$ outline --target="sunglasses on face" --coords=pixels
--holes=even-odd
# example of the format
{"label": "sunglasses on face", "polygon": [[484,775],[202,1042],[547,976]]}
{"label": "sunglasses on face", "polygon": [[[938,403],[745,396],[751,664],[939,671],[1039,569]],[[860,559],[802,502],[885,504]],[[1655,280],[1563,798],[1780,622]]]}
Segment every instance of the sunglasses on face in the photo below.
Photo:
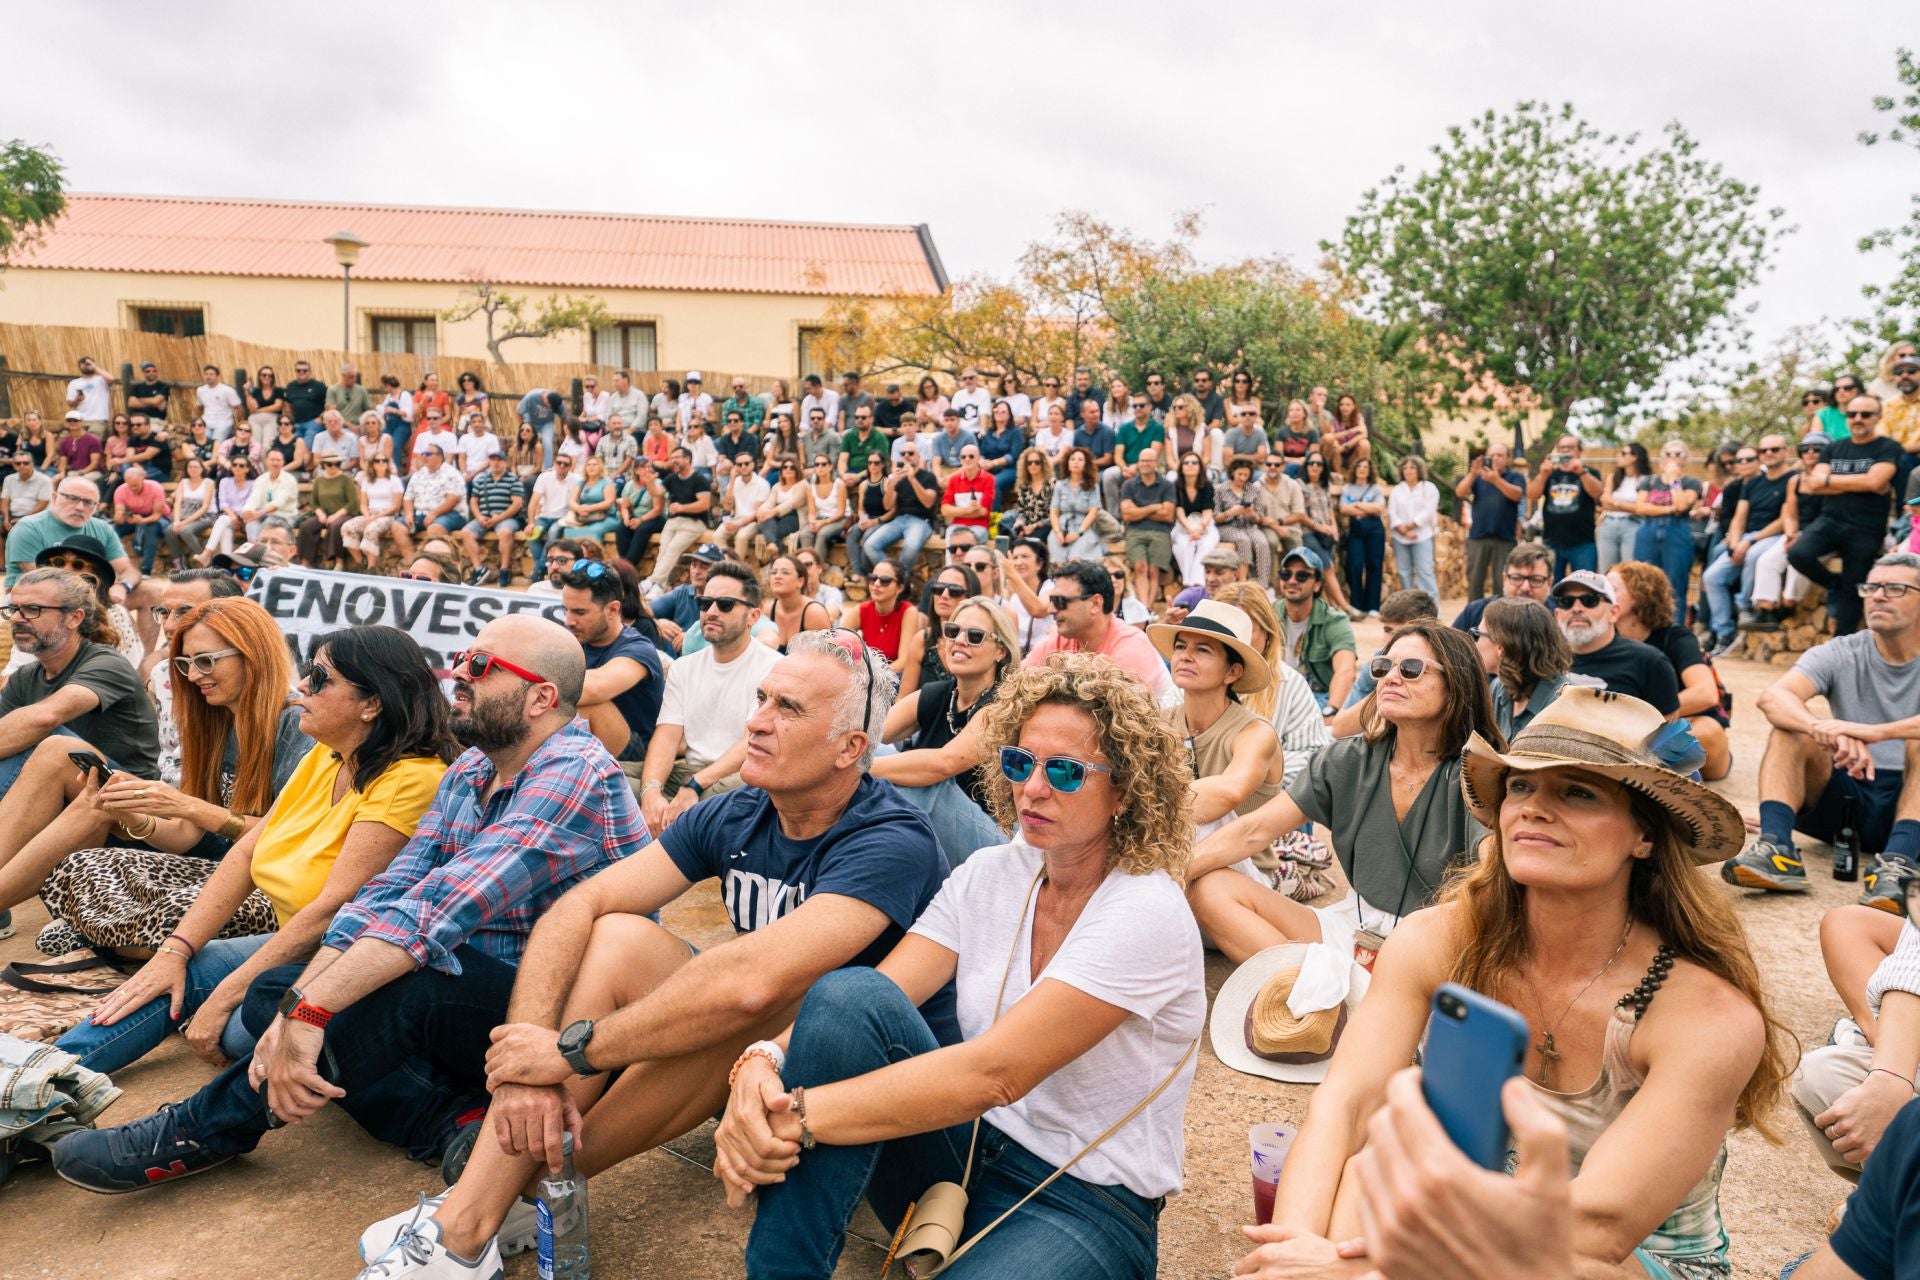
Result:
{"label": "sunglasses on face", "polygon": [[450,659],[450,673],[456,676],[464,672],[470,682],[475,682],[484,679],[496,666],[532,684],[549,683],[545,678],[495,655],[482,651],[474,650],[457,653]]}
{"label": "sunglasses on face", "polygon": [[1562,608],[1570,608],[1576,606],[1588,610],[1596,610],[1604,603],[1603,598],[1596,593],[1587,592],[1583,593],[1559,594],[1555,596],[1556,605]]}
{"label": "sunglasses on face", "polygon": [[45,567],[66,570],[78,573],[82,573],[90,577],[94,577],[94,570],[91,564],[75,557],[48,557]]}
{"label": "sunglasses on face", "polygon": [[1297,583],[1310,583],[1316,581],[1319,576],[1314,570],[1299,569],[1277,575],[1278,581]]}
{"label": "sunglasses on face", "polygon": [[1783,446],[1760,446],[1758,450],[1759,454],[1779,453],[1783,451]]}
{"label": "sunglasses on face", "polygon": [[1376,682],[1383,680],[1397,668],[1402,679],[1409,682],[1419,679],[1428,666],[1425,659],[1413,657],[1396,660],[1383,655],[1372,658],[1369,665],[1370,674]]}
{"label": "sunglasses on face", "polygon": [[1824,400],[1820,397],[1811,396],[1803,398],[1802,403],[1803,407],[1823,404]]}
{"label": "sunglasses on face", "polygon": [[344,684],[353,684],[344,677],[315,661],[307,663],[300,667],[299,673],[310,694],[317,695],[334,679],[338,679]]}
{"label": "sunglasses on face", "polygon": [[885,575],[876,575],[869,578],[870,583],[876,586],[896,586],[900,584],[900,579],[896,577]]}
{"label": "sunglasses on face", "polygon": [[930,588],[931,594],[935,596],[944,596],[954,599],[964,598],[968,593],[967,589],[963,584],[935,583]]}
{"label": "sunglasses on face", "polygon": [[1112,773],[1111,767],[1057,755],[1040,761],[1031,751],[1015,746],[1005,746],[1000,749],[1000,765],[1003,775],[1014,784],[1023,784],[1031,778],[1038,764],[1043,770],[1048,784],[1053,790],[1063,793],[1077,792],[1085,783],[1090,772]]}
{"label": "sunglasses on face", "polygon": [[966,644],[977,647],[983,645],[991,634],[986,628],[963,627],[955,623],[950,622],[942,624],[941,633],[946,640],[953,641],[964,639]]}
{"label": "sunglasses on face", "polygon": [[695,596],[695,600],[698,613],[704,613],[711,609],[716,609],[723,615],[731,613],[737,607],[746,603],[742,598],[733,597]]}
{"label": "sunglasses on face", "polygon": [[1054,594],[1048,597],[1051,606],[1055,612],[1062,612],[1072,605],[1086,598],[1085,596],[1066,596]]}
{"label": "sunglasses on face", "polygon": [[1858,420],[1863,421],[1870,420],[1879,416],[1879,410],[1850,410],[1845,413],[1845,417],[1849,420]]}
{"label": "sunglasses on face", "polygon": [[1735,458],[1736,463],[1744,464],[1757,463],[1759,457],[1757,455],[1740,455]]}
{"label": "sunglasses on face", "polygon": [[212,674],[218,661],[226,657],[239,655],[241,651],[232,647],[195,655],[181,655],[172,659],[174,667],[183,677],[208,676]]}

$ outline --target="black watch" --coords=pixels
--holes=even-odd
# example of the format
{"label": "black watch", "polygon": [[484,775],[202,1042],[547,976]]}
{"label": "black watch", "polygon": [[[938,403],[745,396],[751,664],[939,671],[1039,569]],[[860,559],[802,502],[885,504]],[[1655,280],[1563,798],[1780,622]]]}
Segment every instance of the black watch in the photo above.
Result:
{"label": "black watch", "polygon": [[705,786],[697,781],[697,778],[689,777],[686,782],[682,784],[684,789],[690,790],[695,796],[697,800],[704,797]]}
{"label": "black watch", "polygon": [[560,1032],[557,1043],[558,1050],[571,1068],[580,1076],[592,1076],[599,1073],[599,1069],[592,1067],[586,1058],[586,1050],[592,1039],[595,1025],[591,1019],[580,1019],[570,1024]]}

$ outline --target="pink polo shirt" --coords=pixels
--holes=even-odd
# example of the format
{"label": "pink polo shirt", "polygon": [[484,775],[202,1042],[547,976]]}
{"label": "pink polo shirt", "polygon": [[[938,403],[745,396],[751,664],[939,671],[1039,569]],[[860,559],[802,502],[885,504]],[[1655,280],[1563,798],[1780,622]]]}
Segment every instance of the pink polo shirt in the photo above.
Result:
{"label": "pink polo shirt", "polygon": [[[1094,651],[1107,657],[1140,680],[1157,699],[1173,688],[1168,667],[1142,629],[1111,617],[1105,641]],[[1086,652],[1079,641],[1064,638],[1057,629],[1035,644],[1024,659],[1024,666],[1040,666],[1054,652]]]}
{"label": "pink polo shirt", "polygon": [[112,501],[115,507],[124,509],[129,515],[148,516],[155,514],[165,515],[169,513],[166,491],[160,484],[149,481],[143,485],[141,493],[136,496],[131,493],[129,486],[123,483],[114,490]]}

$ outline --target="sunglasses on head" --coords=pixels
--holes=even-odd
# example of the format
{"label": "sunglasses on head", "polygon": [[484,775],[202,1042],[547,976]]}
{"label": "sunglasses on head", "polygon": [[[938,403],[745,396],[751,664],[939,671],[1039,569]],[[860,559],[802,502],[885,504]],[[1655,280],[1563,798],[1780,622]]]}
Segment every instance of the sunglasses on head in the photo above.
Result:
{"label": "sunglasses on head", "polygon": [[576,561],[569,571],[571,577],[581,580],[573,585],[583,586],[614,573],[604,562],[590,561],[583,564]]}
{"label": "sunglasses on head", "polygon": [[1064,793],[1077,792],[1085,783],[1090,772],[1112,773],[1111,767],[1062,756],[1053,756],[1040,760],[1031,752],[1016,746],[1005,746],[1000,749],[1000,765],[1003,775],[1014,784],[1023,784],[1031,778],[1037,764],[1043,769],[1048,784],[1053,790]]}
{"label": "sunglasses on head", "polygon": [[459,675],[463,670],[470,681],[476,682],[485,678],[496,666],[532,684],[549,683],[545,678],[488,652],[477,650],[459,652],[452,656],[449,669],[451,674]]}
{"label": "sunglasses on head", "polygon": [[987,628],[963,627],[956,623],[948,622],[942,624],[941,633],[944,638],[950,641],[960,640],[964,637],[965,643],[971,646],[979,646],[985,643],[991,633]]}
{"label": "sunglasses on head", "polygon": [[729,614],[737,607],[746,603],[742,598],[733,597],[695,596],[695,601],[698,613],[704,613],[713,607],[723,614]]}
{"label": "sunglasses on head", "polygon": [[1583,609],[1592,610],[1598,609],[1604,602],[1603,597],[1593,592],[1555,594],[1554,598],[1557,605],[1563,608],[1569,608],[1577,605]]}
{"label": "sunglasses on head", "polygon": [[218,661],[226,657],[240,655],[241,649],[229,647],[224,649],[193,655],[176,656],[172,660],[174,667],[183,677],[204,676],[211,675]]}
{"label": "sunglasses on head", "polygon": [[1370,659],[1369,670],[1372,677],[1376,682],[1384,679],[1397,668],[1402,679],[1409,682],[1419,679],[1427,667],[1427,660],[1416,657],[1412,657],[1395,660],[1383,654]]}

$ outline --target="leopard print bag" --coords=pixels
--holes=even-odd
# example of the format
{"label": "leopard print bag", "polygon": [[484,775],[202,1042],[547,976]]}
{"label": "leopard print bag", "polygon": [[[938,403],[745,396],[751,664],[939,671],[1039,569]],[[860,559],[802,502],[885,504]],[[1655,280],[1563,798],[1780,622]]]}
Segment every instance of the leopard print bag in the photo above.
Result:
{"label": "leopard print bag", "polygon": [[[58,954],[82,945],[108,949],[154,950],[174,931],[220,863],[216,861],[143,849],[95,848],[77,851],[57,865],[44,884],[40,895],[54,921],[35,940],[42,954]],[[269,899],[254,888],[216,938],[247,937],[277,931],[277,918]]]}

